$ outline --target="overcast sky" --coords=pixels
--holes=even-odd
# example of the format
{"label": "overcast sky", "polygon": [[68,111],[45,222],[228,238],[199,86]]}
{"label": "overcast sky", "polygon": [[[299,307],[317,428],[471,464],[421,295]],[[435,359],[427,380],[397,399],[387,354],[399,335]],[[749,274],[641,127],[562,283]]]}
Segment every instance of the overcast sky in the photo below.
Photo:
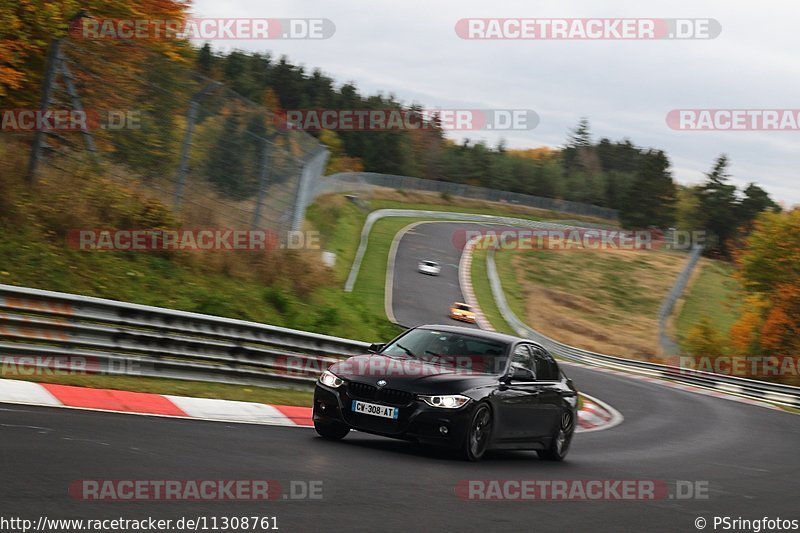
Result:
{"label": "overcast sky", "polygon": [[[671,130],[664,121],[669,110],[689,108],[766,109],[800,108],[800,34],[796,27],[800,12],[800,2],[683,1],[655,2],[607,0],[603,1],[540,1],[406,0],[400,3],[377,0],[194,0],[195,17],[329,18],[337,25],[335,35],[328,40],[211,41],[218,50],[236,48],[284,56],[311,69],[318,67],[340,84],[352,80],[362,93],[393,93],[398,100],[431,108],[474,109],[534,109],[541,119],[535,130],[502,133],[509,147],[562,146],[568,132],[583,115],[590,120],[594,138],[630,139],[639,146],[665,149],[672,163],[674,176],[680,183],[697,183],[721,152],[730,155],[734,182],[740,186],[754,180],[785,205],[800,204],[800,131],[747,132],[743,131],[692,132]],[[607,41],[557,41],[527,40],[484,41],[459,39],[454,28],[456,20],[473,17],[580,18],[610,17],[639,18],[713,18],[721,24],[721,35],[711,40]],[[454,139],[466,137],[496,145],[501,134],[479,131],[451,134]]]}

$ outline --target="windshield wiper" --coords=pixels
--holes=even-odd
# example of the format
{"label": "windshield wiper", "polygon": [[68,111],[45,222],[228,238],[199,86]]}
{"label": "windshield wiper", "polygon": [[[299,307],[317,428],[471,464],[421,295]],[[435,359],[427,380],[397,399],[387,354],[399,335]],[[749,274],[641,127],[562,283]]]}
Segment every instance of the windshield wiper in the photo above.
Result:
{"label": "windshield wiper", "polygon": [[416,357],[409,349],[398,343],[396,343],[395,346],[396,346],[402,350],[408,355],[411,357]]}

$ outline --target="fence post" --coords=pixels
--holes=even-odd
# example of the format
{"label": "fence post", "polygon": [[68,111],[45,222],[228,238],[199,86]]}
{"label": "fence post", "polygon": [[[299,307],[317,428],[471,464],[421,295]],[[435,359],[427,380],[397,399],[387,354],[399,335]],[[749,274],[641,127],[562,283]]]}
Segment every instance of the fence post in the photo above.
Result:
{"label": "fence post", "polygon": [[252,222],[252,228],[256,229],[260,222],[260,217],[266,191],[269,174],[269,170],[268,166],[269,158],[270,141],[266,138],[264,138],[263,143],[259,182],[259,186],[257,200]]}
{"label": "fence post", "polygon": [[[50,104],[53,83],[61,46],[62,38],[52,40],[49,47],[40,103],[40,111],[45,112]],[[44,141],[44,131],[37,129],[34,138],[29,161],[28,176],[27,176],[29,184],[35,183],[37,169]]]}
{"label": "fence post", "polygon": [[[60,48],[57,52],[57,60],[59,64],[59,70],[64,80],[65,85],[71,99],[73,109],[79,112],[83,112],[81,100],[73,81],[73,77],[68,65],[67,60]],[[95,164],[97,163],[96,154],[96,150],[93,137],[90,131],[88,130],[84,121],[81,127],[81,131],[83,135],[86,147],[94,159]]]}
{"label": "fence post", "polygon": [[179,168],[176,180],[176,187],[173,201],[175,210],[179,209],[182,201],[184,183],[185,181],[188,163],[188,156],[199,104],[199,102],[205,95],[218,87],[221,83],[213,81],[206,84],[202,89],[192,96],[187,114],[187,127],[182,144]]}
{"label": "fence post", "polygon": [[320,152],[306,160],[300,175],[300,180],[298,185],[291,226],[291,231],[297,231],[301,229],[308,201],[308,186],[313,174],[321,175],[324,170],[324,166],[328,156],[328,151],[323,148]]}

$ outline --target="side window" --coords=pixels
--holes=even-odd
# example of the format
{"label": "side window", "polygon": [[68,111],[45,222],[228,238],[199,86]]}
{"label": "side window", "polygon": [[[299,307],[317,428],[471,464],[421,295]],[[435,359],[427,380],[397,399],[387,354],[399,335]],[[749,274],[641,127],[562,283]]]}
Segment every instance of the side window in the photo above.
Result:
{"label": "side window", "polygon": [[516,347],[512,356],[512,366],[527,372],[529,375],[530,379],[536,379],[536,369],[532,355],[527,345],[521,344]]}
{"label": "side window", "polygon": [[561,381],[561,372],[559,368],[557,363],[553,357],[553,356],[546,352],[548,362],[551,369],[551,376],[553,381]]}
{"label": "side window", "polygon": [[536,372],[539,381],[555,381],[559,380],[559,373],[557,365],[555,361],[550,354],[540,347],[531,347],[534,355],[534,360]]}

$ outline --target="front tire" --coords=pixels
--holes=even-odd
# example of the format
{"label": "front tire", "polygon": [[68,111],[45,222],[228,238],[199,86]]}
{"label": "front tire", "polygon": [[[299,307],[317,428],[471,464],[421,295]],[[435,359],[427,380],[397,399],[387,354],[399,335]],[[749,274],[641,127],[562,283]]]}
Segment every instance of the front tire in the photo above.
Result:
{"label": "front tire", "polygon": [[493,428],[492,413],[487,404],[483,403],[478,405],[472,418],[461,450],[461,454],[463,458],[469,461],[478,461],[482,458],[488,447],[491,440],[492,428]]}
{"label": "front tire", "polygon": [[540,458],[552,461],[563,461],[568,453],[574,431],[574,417],[572,411],[565,411],[562,415],[556,430],[547,449],[537,451]]}
{"label": "front tire", "polygon": [[334,441],[339,441],[349,434],[350,428],[342,424],[334,422],[332,423],[323,423],[315,422],[314,425],[316,432],[324,439]]}

